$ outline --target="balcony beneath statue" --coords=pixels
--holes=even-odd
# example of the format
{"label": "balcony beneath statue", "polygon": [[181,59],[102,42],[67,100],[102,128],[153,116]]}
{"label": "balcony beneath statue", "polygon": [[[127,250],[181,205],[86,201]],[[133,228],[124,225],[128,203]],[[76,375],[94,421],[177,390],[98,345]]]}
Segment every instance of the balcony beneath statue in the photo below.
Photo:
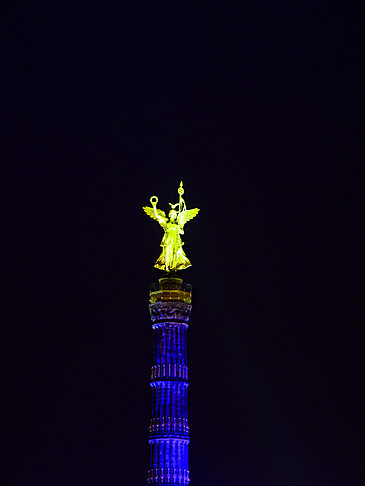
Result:
{"label": "balcony beneath statue", "polygon": [[183,283],[183,279],[176,277],[164,277],[159,279],[159,282],[151,284],[149,294],[150,298],[149,303],[154,304],[160,302],[183,302],[191,304],[192,288],[190,284]]}

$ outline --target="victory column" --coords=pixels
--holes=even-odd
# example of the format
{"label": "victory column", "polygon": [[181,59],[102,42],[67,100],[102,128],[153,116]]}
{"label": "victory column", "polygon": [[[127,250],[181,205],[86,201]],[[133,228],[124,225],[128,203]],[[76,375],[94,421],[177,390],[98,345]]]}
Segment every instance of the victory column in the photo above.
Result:
{"label": "victory column", "polygon": [[171,208],[167,217],[164,211],[156,208],[158,199],[155,195],[150,198],[152,207],[143,207],[144,211],[164,228],[164,235],[161,243],[162,251],[154,266],[166,272],[159,282],[150,286],[149,303],[153,333],[153,364],[151,372],[152,406],[152,415],[149,428],[150,462],[147,478],[148,485],[161,485],[180,486],[189,484],[188,447],[189,442],[188,405],[187,331],[191,308],[191,285],[183,283],[182,279],[175,273],[192,265],[184,252],[181,237],[185,223],[197,215],[199,209],[187,209],[183,197],[184,191],[182,181],[178,189],[179,203],[170,204]]}

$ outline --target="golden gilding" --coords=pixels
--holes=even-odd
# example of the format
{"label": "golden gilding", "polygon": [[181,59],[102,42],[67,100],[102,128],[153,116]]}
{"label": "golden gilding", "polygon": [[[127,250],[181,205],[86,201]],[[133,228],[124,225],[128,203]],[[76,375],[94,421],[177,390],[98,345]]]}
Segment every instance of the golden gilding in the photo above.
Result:
{"label": "golden gilding", "polygon": [[191,263],[187,257],[183,249],[183,244],[180,235],[184,234],[184,225],[198,214],[199,209],[197,208],[187,210],[185,201],[182,197],[184,193],[183,184],[181,181],[178,190],[179,202],[174,204],[170,203],[171,208],[167,217],[164,211],[157,209],[158,197],[153,195],[150,199],[152,207],[143,207],[146,214],[159,223],[164,230],[164,235],[161,243],[162,251],[154,266],[159,269],[169,272],[175,272],[191,266]]}

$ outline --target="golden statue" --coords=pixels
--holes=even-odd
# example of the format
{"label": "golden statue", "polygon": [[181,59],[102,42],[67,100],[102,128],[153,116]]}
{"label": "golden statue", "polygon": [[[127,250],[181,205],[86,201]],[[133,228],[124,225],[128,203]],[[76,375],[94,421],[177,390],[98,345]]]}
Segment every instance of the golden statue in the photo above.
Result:
{"label": "golden statue", "polygon": [[[183,249],[183,244],[180,235],[185,233],[183,228],[186,222],[194,218],[199,212],[198,208],[187,210],[185,201],[182,196],[184,193],[183,184],[181,181],[178,190],[179,202],[175,204],[169,203],[171,207],[167,218],[165,212],[156,208],[158,200],[157,196],[153,196],[149,199],[153,207],[143,207],[144,211],[153,219],[157,220],[165,232],[161,243],[162,251],[154,266],[159,269],[169,272],[173,272],[184,269],[192,265],[187,257]],[[178,207],[178,210],[174,209]]]}

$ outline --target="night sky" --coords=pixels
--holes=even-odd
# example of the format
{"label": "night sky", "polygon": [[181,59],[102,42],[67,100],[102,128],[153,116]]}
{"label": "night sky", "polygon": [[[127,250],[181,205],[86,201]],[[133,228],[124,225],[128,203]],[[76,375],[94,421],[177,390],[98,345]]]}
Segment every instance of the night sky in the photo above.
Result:
{"label": "night sky", "polygon": [[190,464],[191,486],[340,486],[363,484],[361,469],[363,450],[355,445],[363,435],[361,407],[363,350],[362,325],[349,299],[355,279],[361,264],[350,241],[357,238],[358,227],[347,224],[350,203],[358,201],[355,186],[360,170],[351,136],[356,132],[359,105],[355,100],[361,84],[357,69],[360,52],[354,14],[337,9],[329,2],[254,3],[240,7],[143,2],[104,2],[38,7],[32,4],[9,7],[1,19],[5,50],[3,101],[6,123],[3,156],[6,166],[2,195],[6,229],[2,238],[10,242],[9,251],[3,253],[7,292],[6,302],[5,379],[4,401],[10,404],[5,420],[10,432],[5,461],[10,467],[6,486],[139,486],[145,483],[148,460],[147,430],[150,412],[149,378],[152,361],[152,333],[148,307],[148,288],[162,273],[152,267],[159,254],[162,229],[141,211],[153,194],[159,197],[158,207],[166,211],[170,202],[176,202],[178,184],[184,180],[186,206],[202,208],[198,216],[185,226],[184,247],[194,266],[180,274],[193,288],[193,309],[189,331],[189,372]]}

